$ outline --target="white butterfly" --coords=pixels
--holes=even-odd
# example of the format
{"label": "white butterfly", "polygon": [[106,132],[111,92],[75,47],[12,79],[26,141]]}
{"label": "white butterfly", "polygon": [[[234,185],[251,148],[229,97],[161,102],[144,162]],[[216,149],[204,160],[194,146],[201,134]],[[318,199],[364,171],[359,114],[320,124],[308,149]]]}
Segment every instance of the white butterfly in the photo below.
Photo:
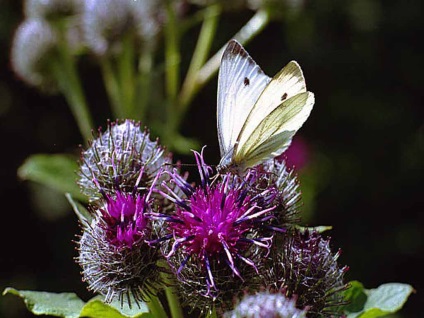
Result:
{"label": "white butterfly", "polygon": [[314,105],[314,94],[307,91],[302,71],[297,62],[291,61],[279,72],[272,79],[266,75],[245,50],[236,40],[231,40],[224,51],[219,71],[218,82],[217,126],[221,157],[218,167],[218,171],[230,170],[241,174],[247,169],[282,154],[289,146],[294,135],[307,119]]}

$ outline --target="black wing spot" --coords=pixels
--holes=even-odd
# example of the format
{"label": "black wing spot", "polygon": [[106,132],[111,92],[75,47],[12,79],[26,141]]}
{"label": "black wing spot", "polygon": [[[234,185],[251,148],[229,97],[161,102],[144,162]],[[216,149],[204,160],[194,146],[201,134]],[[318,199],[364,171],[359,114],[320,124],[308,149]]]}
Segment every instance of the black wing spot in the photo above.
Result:
{"label": "black wing spot", "polygon": [[250,81],[249,78],[245,77],[244,80],[244,85],[246,86],[250,85]]}
{"label": "black wing spot", "polygon": [[284,93],[281,98],[281,101],[285,101],[283,100],[287,99],[288,94],[286,93]]}

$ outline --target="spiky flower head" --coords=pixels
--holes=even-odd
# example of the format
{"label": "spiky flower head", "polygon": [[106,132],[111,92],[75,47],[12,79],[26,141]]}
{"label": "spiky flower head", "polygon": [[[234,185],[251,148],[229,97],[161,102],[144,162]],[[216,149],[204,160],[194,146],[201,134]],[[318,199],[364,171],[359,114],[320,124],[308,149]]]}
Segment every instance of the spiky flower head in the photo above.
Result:
{"label": "spiky flower head", "polygon": [[262,291],[264,292],[259,292],[253,295],[245,295],[241,301],[235,306],[234,310],[225,313],[223,318],[306,318],[307,311],[296,308],[296,302],[294,298],[289,299],[280,292],[275,293],[271,293],[268,291]]}
{"label": "spiky flower head", "polygon": [[[98,137],[92,141],[90,146],[87,150],[83,150],[81,156],[81,163],[78,183],[82,192],[88,196],[92,202],[101,198],[103,193],[111,195],[118,190],[127,193],[133,192],[135,187],[137,192],[142,194],[147,192],[161,167],[166,170],[171,160],[170,155],[165,156],[163,148],[159,145],[158,141],[151,141],[147,130],[141,130],[139,122],[135,122],[131,120],[126,120],[123,123],[115,122],[110,123],[107,131],[103,133],[99,130]],[[163,178],[168,177],[164,173]]]}
{"label": "spiky flower head", "polygon": [[14,36],[11,51],[11,62],[14,72],[25,82],[30,85],[41,89],[46,92],[55,92],[58,85],[52,70],[52,62],[56,59],[58,40],[57,34],[46,21],[38,19],[28,19],[20,24]]}
{"label": "spiky flower head", "polygon": [[149,243],[156,235],[150,221],[145,215],[151,210],[149,199],[151,192],[146,195],[122,193],[118,191],[115,196],[105,195],[104,206],[93,208],[94,218],[91,223],[82,222],[83,233],[79,242],[79,254],[77,261],[82,268],[83,280],[88,283],[88,289],[105,296],[105,301],[109,302],[116,298],[122,303],[127,302],[131,305],[132,300],[137,303],[144,299],[147,294],[155,293],[158,283],[159,269],[156,264],[160,254],[159,250],[153,247]]}
{"label": "spiky flower head", "polygon": [[83,0],[26,0],[24,3],[24,10],[26,17],[31,18],[35,18],[49,20],[53,20],[67,17],[77,15],[81,11],[83,4]]}
{"label": "spiky flower head", "polygon": [[172,270],[176,275],[180,283],[182,295],[192,307],[195,303],[200,308],[210,307],[215,302],[224,305],[245,288],[254,288],[258,286],[260,273],[264,259],[268,253],[272,242],[272,234],[265,236],[258,234],[269,218],[272,213],[273,207],[264,209],[257,205],[256,200],[247,194],[247,182],[240,182],[239,177],[229,174],[221,175],[212,182],[210,179],[211,167],[205,164],[202,155],[195,152],[197,164],[201,180],[198,186],[189,185],[175,170],[171,175],[171,181],[177,184],[185,195],[183,197],[174,192],[167,184],[163,184],[164,190],[162,194],[176,204],[173,213],[167,214],[152,214],[155,218],[164,222],[161,241],[164,241],[163,250]]}
{"label": "spiky flower head", "polygon": [[308,317],[314,317],[331,316],[338,317],[338,307],[344,304],[343,292],[347,287],[343,280],[344,275],[348,267],[340,267],[337,262],[340,252],[333,254],[330,248],[330,239],[326,239],[319,232],[306,230],[304,231],[296,230],[292,233],[288,233],[284,241],[282,246],[274,246],[277,251],[277,257],[273,264],[270,266],[272,278],[265,284],[268,286],[273,286],[277,289],[283,289],[288,297],[296,296],[298,309],[308,307]]}
{"label": "spiky flower head", "polygon": [[[159,8],[158,1],[148,0],[139,0],[135,1],[131,0],[124,1],[108,0],[86,0],[84,3],[83,17],[82,15],[86,41],[89,48],[96,54],[100,56],[119,53],[123,48],[125,40],[137,40],[145,42],[153,41],[159,31],[159,22],[157,18]],[[133,46],[138,41],[130,43]]]}
{"label": "spiky flower head", "polygon": [[264,208],[274,207],[273,213],[273,217],[270,221],[270,227],[287,228],[299,222],[299,213],[302,202],[299,183],[293,170],[289,169],[284,160],[272,159],[262,164],[250,169],[247,179],[249,183],[248,192],[252,197],[258,198],[257,204]]}

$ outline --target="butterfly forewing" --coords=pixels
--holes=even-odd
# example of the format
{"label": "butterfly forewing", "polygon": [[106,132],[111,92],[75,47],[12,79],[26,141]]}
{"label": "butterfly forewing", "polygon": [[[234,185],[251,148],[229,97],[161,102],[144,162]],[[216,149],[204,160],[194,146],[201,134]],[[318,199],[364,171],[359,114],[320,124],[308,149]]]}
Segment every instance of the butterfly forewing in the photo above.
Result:
{"label": "butterfly forewing", "polygon": [[264,118],[259,123],[249,136],[245,139],[241,139],[237,151],[233,157],[233,162],[238,165],[246,167],[250,167],[281,154],[288,148],[294,135],[307,119],[312,109],[314,102],[314,95],[310,92],[304,92],[294,96],[283,102]]}
{"label": "butterfly forewing", "polygon": [[270,80],[244,49],[237,41],[233,40],[229,43],[223,55],[219,71],[218,82],[217,126],[221,157],[230,160],[241,130],[245,121],[260,95]]}
{"label": "butterfly forewing", "polygon": [[284,102],[296,95],[301,93],[306,92],[306,86],[303,74],[301,69],[297,62],[291,61],[278,73],[276,74],[265,88],[250,112],[246,120],[238,138],[239,144],[246,143],[261,121]]}

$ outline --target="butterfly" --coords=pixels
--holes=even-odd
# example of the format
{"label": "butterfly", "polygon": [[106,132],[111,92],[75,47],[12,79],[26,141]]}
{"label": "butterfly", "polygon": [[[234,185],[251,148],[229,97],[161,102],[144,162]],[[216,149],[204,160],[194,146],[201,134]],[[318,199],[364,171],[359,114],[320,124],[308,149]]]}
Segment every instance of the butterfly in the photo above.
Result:
{"label": "butterfly", "polygon": [[304,76],[298,63],[294,61],[289,62],[285,67],[272,78],[268,77],[250,56],[244,48],[235,40],[230,40],[224,52],[221,61],[218,78],[217,117],[217,127],[221,158],[220,162],[217,168],[219,172],[232,171],[239,174],[243,174],[247,168],[253,167],[283,153],[289,146],[293,137],[309,116],[314,104],[314,94],[307,91]]}

